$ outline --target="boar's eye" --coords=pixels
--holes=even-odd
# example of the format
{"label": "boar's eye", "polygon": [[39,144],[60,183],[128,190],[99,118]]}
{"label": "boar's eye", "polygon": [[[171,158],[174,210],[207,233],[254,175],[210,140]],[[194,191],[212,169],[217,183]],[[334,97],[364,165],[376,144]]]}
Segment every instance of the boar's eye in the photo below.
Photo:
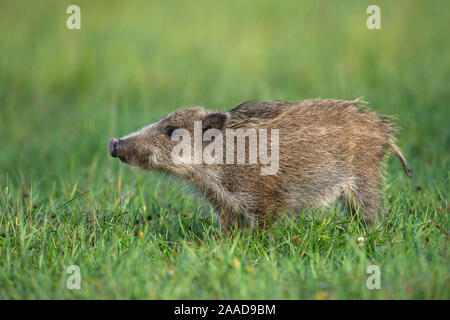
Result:
{"label": "boar's eye", "polygon": [[164,129],[164,132],[170,139],[173,133],[176,129],[177,128],[173,126],[169,126]]}

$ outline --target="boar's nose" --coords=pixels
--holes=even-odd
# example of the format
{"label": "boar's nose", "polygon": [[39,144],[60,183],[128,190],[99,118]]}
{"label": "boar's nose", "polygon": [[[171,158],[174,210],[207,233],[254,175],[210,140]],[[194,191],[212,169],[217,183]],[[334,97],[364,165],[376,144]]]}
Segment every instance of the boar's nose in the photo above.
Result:
{"label": "boar's nose", "polygon": [[109,146],[109,151],[111,156],[113,157],[117,157],[117,141],[114,137],[110,139]]}

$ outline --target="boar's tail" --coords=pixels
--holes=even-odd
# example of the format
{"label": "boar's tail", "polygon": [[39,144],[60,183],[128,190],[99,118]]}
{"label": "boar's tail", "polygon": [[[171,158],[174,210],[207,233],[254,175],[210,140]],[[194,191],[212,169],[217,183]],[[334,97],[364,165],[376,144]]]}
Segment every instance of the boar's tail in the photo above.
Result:
{"label": "boar's tail", "polygon": [[389,143],[389,145],[394,152],[397,156],[401,163],[404,171],[406,175],[410,178],[412,178],[414,177],[414,173],[412,169],[405,158],[396,144],[391,140]]}

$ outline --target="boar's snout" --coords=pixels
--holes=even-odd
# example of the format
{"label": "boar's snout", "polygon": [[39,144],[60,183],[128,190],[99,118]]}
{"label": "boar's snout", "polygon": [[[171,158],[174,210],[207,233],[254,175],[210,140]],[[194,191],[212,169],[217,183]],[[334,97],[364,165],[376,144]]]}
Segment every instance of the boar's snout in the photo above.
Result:
{"label": "boar's snout", "polygon": [[128,158],[127,153],[129,153],[130,145],[129,141],[120,139],[118,140],[114,137],[110,139],[109,144],[109,152],[111,156],[115,158],[119,158],[121,162],[128,163]]}
{"label": "boar's snout", "polygon": [[109,151],[111,156],[113,157],[117,157],[117,139],[113,137],[113,138],[110,139],[109,146]]}

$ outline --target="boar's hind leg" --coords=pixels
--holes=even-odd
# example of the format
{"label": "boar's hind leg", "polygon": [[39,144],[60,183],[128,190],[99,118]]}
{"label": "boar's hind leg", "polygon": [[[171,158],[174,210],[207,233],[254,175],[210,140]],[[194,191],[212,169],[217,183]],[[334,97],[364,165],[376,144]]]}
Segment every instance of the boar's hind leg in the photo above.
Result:
{"label": "boar's hind leg", "polygon": [[379,209],[379,205],[380,195],[377,182],[373,181],[360,181],[355,187],[350,190],[346,190],[343,195],[343,200],[344,204],[349,212],[353,215],[357,215],[358,211],[361,217],[367,225],[371,226],[373,225],[378,226],[384,215]]}
{"label": "boar's hind leg", "polygon": [[256,212],[254,216],[256,221],[255,227],[259,229],[260,230],[269,230],[272,226],[277,217],[277,212],[271,212],[270,210],[266,211],[261,210],[261,211]]}

